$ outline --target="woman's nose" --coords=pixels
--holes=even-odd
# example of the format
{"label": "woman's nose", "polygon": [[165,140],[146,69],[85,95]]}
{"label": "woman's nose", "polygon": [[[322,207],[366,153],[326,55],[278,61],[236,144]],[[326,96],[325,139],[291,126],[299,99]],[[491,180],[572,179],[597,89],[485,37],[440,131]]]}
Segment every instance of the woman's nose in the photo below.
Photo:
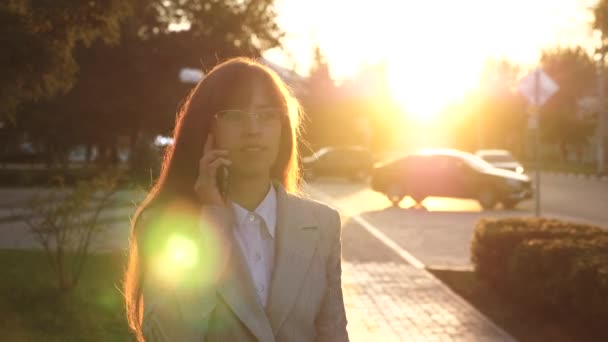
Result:
{"label": "woman's nose", "polygon": [[251,113],[248,117],[246,123],[246,131],[249,133],[258,133],[261,129],[261,125],[259,115],[255,113]]}

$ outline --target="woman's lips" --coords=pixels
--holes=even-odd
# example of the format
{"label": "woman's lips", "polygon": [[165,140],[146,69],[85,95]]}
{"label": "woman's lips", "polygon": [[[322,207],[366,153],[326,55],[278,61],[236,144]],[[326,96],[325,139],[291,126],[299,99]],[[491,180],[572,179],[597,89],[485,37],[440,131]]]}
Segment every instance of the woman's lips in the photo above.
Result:
{"label": "woman's lips", "polygon": [[252,145],[250,146],[245,146],[240,149],[241,151],[245,152],[249,152],[251,153],[256,152],[260,152],[266,149],[262,146],[256,145]]}

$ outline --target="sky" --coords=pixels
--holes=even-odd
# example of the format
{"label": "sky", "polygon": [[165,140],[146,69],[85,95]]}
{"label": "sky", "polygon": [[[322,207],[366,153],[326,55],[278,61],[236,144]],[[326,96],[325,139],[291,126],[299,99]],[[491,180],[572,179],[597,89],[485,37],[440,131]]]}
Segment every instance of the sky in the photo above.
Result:
{"label": "sky", "polygon": [[276,0],[275,6],[278,13],[278,23],[285,32],[282,51],[278,49],[267,51],[264,56],[273,62],[291,68],[304,75],[309,71],[315,45],[320,46],[328,61],[333,78],[338,81],[350,78],[364,65],[382,61],[387,64],[390,86],[397,101],[401,103],[405,111],[416,115],[430,117],[439,113],[442,108],[451,102],[456,101],[468,91],[476,88],[481,70],[489,58],[499,59],[504,58],[528,68],[537,64],[542,48],[580,45],[592,52],[600,37],[589,28],[593,18],[590,8],[596,4],[597,0],[394,0],[306,0]]}

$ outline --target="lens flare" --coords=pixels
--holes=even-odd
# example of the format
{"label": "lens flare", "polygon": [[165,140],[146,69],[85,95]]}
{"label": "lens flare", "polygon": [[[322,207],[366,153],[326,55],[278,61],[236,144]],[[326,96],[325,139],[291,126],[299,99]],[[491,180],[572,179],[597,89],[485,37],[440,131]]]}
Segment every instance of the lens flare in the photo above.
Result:
{"label": "lens flare", "polygon": [[178,236],[171,236],[168,241],[167,245],[166,258],[170,267],[174,267],[180,269],[189,269],[195,266],[198,256],[198,249],[195,243],[191,240],[185,237],[177,235]]}
{"label": "lens flare", "polygon": [[151,257],[150,262],[151,274],[154,279],[168,286],[197,287],[206,287],[215,285],[222,271],[222,255],[226,253],[222,239],[215,225],[202,219],[199,213],[182,206],[172,206],[163,215],[159,215],[152,223],[149,237],[146,242],[145,249]]}

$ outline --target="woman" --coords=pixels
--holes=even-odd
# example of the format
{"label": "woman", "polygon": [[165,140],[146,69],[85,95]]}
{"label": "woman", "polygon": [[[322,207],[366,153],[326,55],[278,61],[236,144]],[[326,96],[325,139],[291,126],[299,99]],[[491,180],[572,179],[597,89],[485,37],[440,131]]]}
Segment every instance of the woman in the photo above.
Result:
{"label": "woman", "polygon": [[299,178],[297,143],[299,106],[278,76],[270,69],[251,60],[239,58],[227,61],[214,68],[192,91],[177,118],[173,146],[166,154],[160,178],[134,217],[130,243],[129,262],[125,280],[126,305],[130,325],[139,340],[156,341],[348,341],[341,283],[340,217],[337,212],[325,205],[296,195]]}

